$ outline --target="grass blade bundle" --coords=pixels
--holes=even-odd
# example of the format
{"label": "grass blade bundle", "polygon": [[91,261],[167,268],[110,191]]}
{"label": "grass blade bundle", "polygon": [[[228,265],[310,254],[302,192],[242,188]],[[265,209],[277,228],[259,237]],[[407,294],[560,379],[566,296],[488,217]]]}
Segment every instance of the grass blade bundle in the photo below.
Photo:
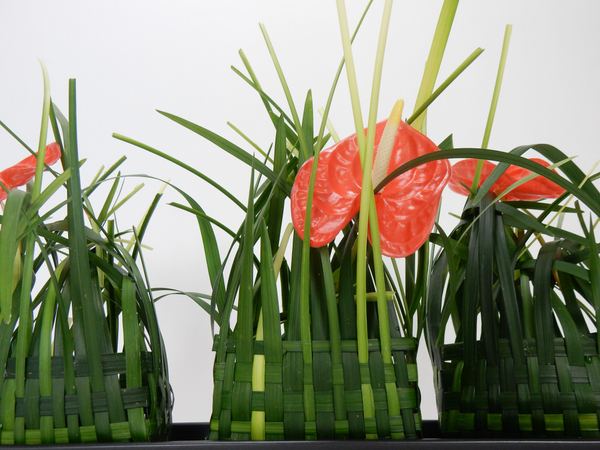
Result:
{"label": "grass blade bundle", "polygon": [[[562,205],[569,194],[585,199],[586,211],[597,212],[599,196],[595,187],[571,161],[561,166],[567,191],[553,203],[516,201],[506,202],[481,191],[491,186],[487,179],[473,200],[468,200],[459,223],[448,237],[441,233],[432,239],[442,248],[433,263],[427,299],[426,338],[437,378],[438,400],[442,432],[453,437],[568,437],[599,438],[597,411],[600,378],[596,323],[596,294],[598,275],[598,248],[590,226],[586,225],[581,207],[566,208]],[[565,214],[579,216],[582,232],[578,234],[550,226],[547,219],[560,210]],[[552,162],[564,161],[562,152],[548,146],[535,146],[526,148],[540,148]],[[536,218],[528,212],[532,207],[542,211]],[[454,343],[449,332],[452,327],[455,333]],[[514,153],[522,152],[526,147],[519,147]],[[485,159],[486,149],[479,152]]]}
{"label": "grass blade bundle", "polygon": [[[10,278],[8,299],[4,291],[0,307],[4,320],[0,325],[0,363],[5,369],[2,380],[0,407],[0,444],[41,444],[124,441],[146,441],[166,438],[170,430],[172,401],[164,350],[146,277],[134,257],[116,241],[111,211],[119,206],[115,188],[110,190],[99,218],[90,209],[89,197],[95,188],[82,188],[77,142],[75,82],[71,80],[69,87],[69,110],[68,119],[52,104],[46,112],[55,135],[61,144],[62,162],[65,170],[42,191],[30,195],[15,189],[9,192],[0,230],[0,258],[2,266],[11,267]],[[45,218],[59,213],[66,204],[65,220],[50,222]],[[62,192],[67,200],[54,205],[49,201]],[[139,236],[135,236],[135,254],[141,259]],[[37,171],[34,186],[41,190],[41,171]],[[45,146],[45,130],[39,144]]]}

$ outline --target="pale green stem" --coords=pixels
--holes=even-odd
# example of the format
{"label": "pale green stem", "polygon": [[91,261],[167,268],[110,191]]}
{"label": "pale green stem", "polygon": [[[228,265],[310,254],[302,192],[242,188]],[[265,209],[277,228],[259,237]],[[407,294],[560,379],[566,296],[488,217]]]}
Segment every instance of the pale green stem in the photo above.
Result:
{"label": "pale green stem", "polygon": [[[430,95],[428,99],[417,108],[413,113],[411,117],[406,120],[406,124],[412,124],[428,107],[434,101],[438,98],[445,89],[473,62],[479,57],[484,50],[481,48],[477,48],[434,92]],[[424,125],[422,125],[420,130],[423,130]]]}
{"label": "pale green stem", "polygon": [[144,187],[144,183],[140,183],[142,184],[137,185],[130,193],[119,202],[107,213],[106,217],[110,217],[112,215],[124,204],[131,198],[140,190]]}
{"label": "pale green stem", "polygon": [[[339,65],[327,100],[325,109],[319,109],[319,113],[321,114],[323,119],[320,127],[315,150],[320,151],[324,134],[325,126],[329,129],[334,142],[338,142],[340,139],[329,120],[329,112],[335,90],[345,63],[345,57],[343,57]],[[367,5],[360,19],[350,40],[352,44],[374,0],[370,0]]]}
{"label": "pale green stem", "polygon": [[[415,111],[419,108],[421,104],[425,103],[432,93],[439,70],[458,4],[458,0],[445,0],[443,4],[441,13],[438,21],[429,55],[427,60],[423,77],[415,105]],[[411,124],[414,128],[420,131],[426,114],[421,112],[420,116]]]}
{"label": "pale green stem", "polygon": [[277,252],[274,258],[274,271],[275,279],[279,278],[278,277],[279,273],[285,254],[290,238],[294,230],[294,226],[290,223],[286,228],[284,232]]}
{"label": "pale green stem", "polygon": [[[387,301],[385,297],[385,281],[383,275],[381,254],[371,175],[372,170],[377,112],[384,54],[393,1],[388,0],[385,4],[379,39],[373,78],[367,136],[365,146],[364,131],[350,39],[344,1],[338,0],[337,5],[343,46],[356,129],[356,133],[363,171],[362,187],[364,195],[361,196],[358,235],[357,258],[357,339],[359,364],[368,364],[368,340],[366,310],[366,272],[367,236],[370,218],[376,271],[376,281],[378,297],[378,310],[380,314],[380,328],[382,351],[383,356],[389,353],[391,363],[391,350],[389,344],[389,324],[387,318]],[[365,418],[374,417],[374,402],[372,388],[369,383],[361,383]],[[396,413],[398,396],[396,392],[395,399],[388,391],[388,400],[390,411]],[[384,316],[382,316],[382,301],[385,306]],[[384,357],[384,364],[388,358]]]}
{"label": "pale green stem", "polygon": [[[265,356],[262,354],[255,354],[254,357],[252,369],[252,392],[265,392]],[[253,410],[251,418],[251,434],[252,440],[265,440],[265,411],[261,411]],[[256,335],[255,341],[264,341],[263,317],[263,313],[261,308]]]}
{"label": "pale green stem", "polygon": [[[328,117],[325,121],[326,127],[330,134],[332,139],[333,139],[334,143],[340,142],[340,138],[333,125],[329,118]],[[325,116],[325,111],[323,108],[319,108],[318,111],[322,118],[326,117]]]}
{"label": "pale green stem", "polygon": [[[364,174],[366,162],[365,155],[366,146],[363,123],[357,84],[354,62],[349,33],[345,2],[341,0],[337,0],[338,15],[348,81],[360,158]],[[359,225],[357,265],[357,282],[356,291],[357,299],[356,303],[357,309],[357,340],[359,364],[368,364],[368,339],[366,317],[366,289],[365,278],[366,268],[365,264],[366,246],[366,236],[361,240],[361,230]],[[363,412],[365,418],[372,418],[375,414],[372,386],[361,382],[361,387],[363,402]],[[361,212],[368,212],[369,195],[361,195]],[[360,214],[360,222],[367,222],[368,214]],[[363,178],[363,186],[371,186],[369,182]],[[364,199],[367,199],[366,209],[362,204]],[[370,166],[367,172],[370,181]],[[363,224],[363,235],[367,229]],[[371,435],[367,437],[375,437]]]}
{"label": "pale green stem", "polygon": [[[376,57],[372,87],[366,149],[363,167],[362,193],[369,195],[361,195],[358,235],[357,274],[357,308],[361,308],[361,321],[365,326],[364,334],[366,338],[366,271],[367,249],[367,237],[370,219],[371,225],[371,235],[373,250],[373,255],[376,267],[376,280],[380,320],[379,319],[382,345],[382,353],[385,363],[391,362],[391,352],[389,344],[389,324],[387,318],[387,304],[383,312],[380,304],[386,304],[385,293],[385,281],[382,270],[379,274],[376,266],[383,267],[374,199],[372,188],[373,157],[378,104],[383,63],[392,5],[393,1],[387,0],[385,4]],[[364,360],[360,361],[361,357],[359,349],[359,361],[367,363],[368,359],[368,350],[364,356]],[[362,134],[362,130],[357,130],[357,134]],[[387,168],[382,171],[387,173]]]}
{"label": "pale green stem", "polygon": [[346,9],[344,0],[336,0],[344,56],[346,64],[346,70],[350,91],[350,95],[358,145],[361,162],[364,166],[364,155],[366,144],[364,133],[364,123],[362,117],[354,62],[348,25]]}

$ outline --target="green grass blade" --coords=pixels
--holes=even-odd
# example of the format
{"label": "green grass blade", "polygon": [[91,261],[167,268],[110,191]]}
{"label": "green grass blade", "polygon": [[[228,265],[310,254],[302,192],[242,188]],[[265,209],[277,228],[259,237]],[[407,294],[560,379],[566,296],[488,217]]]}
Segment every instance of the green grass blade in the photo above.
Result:
{"label": "green grass blade", "polygon": [[5,323],[9,323],[11,319],[12,301],[13,292],[16,287],[16,283],[15,274],[20,279],[20,273],[15,273],[15,269],[20,267],[20,252],[17,261],[16,260],[20,242],[16,239],[20,233],[22,215],[21,210],[25,199],[27,195],[24,191],[18,190],[11,190],[8,195],[2,219],[2,226],[0,230],[0,315]]}
{"label": "green grass blade", "polygon": [[496,260],[496,268],[501,289],[502,302],[500,306],[503,310],[503,318],[508,327],[509,337],[514,359],[516,364],[525,364],[522,348],[523,340],[523,335],[521,327],[522,320],[521,319],[514,280],[514,264],[508,251],[507,241],[502,216],[498,215],[495,219],[496,223],[495,231],[496,235],[494,239],[494,252]]}
{"label": "green grass blade", "polygon": [[[599,249],[595,239],[593,226],[590,219],[589,228],[585,226],[583,219],[580,214],[580,221],[585,234],[588,240],[589,252],[589,267],[591,291],[590,303],[594,309],[596,320],[597,320],[600,314],[600,262]],[[600,334],[597,337],[597,341],[600,345]]]}
{"label": "green grass blade", "polygon": [[[270,180],[274,182],[278,182],[277,175],[263,163],[259,160],[234,144],[218,135],[204,128],[178,116],[162,111],[157,112],[199,135],[203,137],[247,165],[253,167],[256,171],[265,176]],[[292,191],[290,186],[280,181],[285,192],[289,194]],[[190,170],[187,166],[185,169]]]}
{"label": "green grass blade", "polygon": [[212,217],[205,214],[202,210],[198,210],[178,203],[173,202],[168,204],[177,208],[196,215],[200,219],[204,219],[209,222],[215,225],[224,231],[233,238],[237,240],[237,234],[225,225],[218,221]]}
{"label": "green grass blade", "polygon": [[[275,251],[277,251],[283,219],[285,199],[286,199],[285,193],[276,187],[273,193],[273,197],[269,203],[268,230],[271,248]],[[274,172],[280,174],[285,168],[287,157],[285,127],[285,123],[282,116],[277,122],[274,150],[274,164],[273,166]]]}
{"label": "green grass blade", "polygon": [[302,132],[302,126],[286,80],[272,44],[264,24],[260,24],[260,28],[262,33],[276,70],[290,109],[297,134],[299,139],[300,149],[302,156],[302,160],[306,160],[310,155],[308,143],[312,141],[306,141],[304,134]]}
{"label": "green grass blade", "polygon": [[535,301],[533,302],[534,322],[534,327],[539,360],[541,364],[552,364],[554,360],[554,338],[555,338],[551,299],[552,293],[551,272],[555,254],[560,245],[560,241],[554,241],[542,246],[539,253],[535,266],[534,279],[534,291]]}
{"label": "green grass blade", "polygon": [[420,105],[406,121],[406,123],[411,124],[432,104],[458,76],[464,72],[481,54],[484,50],[480,48],[477,48],[436,90]]}
{"label": "green grass blade", "polygon": [[[512,30],[512,25],[507,25],[506,27],[500,62],[499,66],[490,109],[487,121],[482,144],[482,148],[487,148],[488,146],[498,101],[503,78]],[[478,182],[474,185],[477,186]]]}
{"label": "green grass blade", "polygon": [[114,132],[113,137],[136,146],[167,160],[181,167],[205,181],[222,193],[245,212],[245,206],[234,196],[224,188],[194,168],[171,156],[158,150],[134,140],[116,133]]}
{"label": "green grass blade", "polygon": [[36,167],[36,173],[33,186],[32,197],[34,201],[41,191],[42,175],[44,168],[45,151],[47,143],[47,136],[51,101],[50,96],[49,78],[44,60],[40,60],[41,67],[43,76],[44,88],[42,115],[38,148],[38,155]]}
{"label": "green grass blade", "polygon": [[[103,352],[101,346],[104,341],[102,337],[100,324],[102,319],[97,316],[95,307],[93,303],[96,296],[93,291],[94,285],[91,277],[86,238],[80,176],[78,169],[77,130],[75,80],[71,79],[69,85],[69,142],[67,152],[68,165],[71,169],[71,177],[68,182],[68,190],[71,200],[68,205],[69,239],[69,256],[71,261],[70,276],[71,291],[73,303],[74,321],[85,330],[85,337],[81,336],[85,347],[90,369],[90,384],[92,392],[105,392],[104,376],[100,356]],[[99,441],[110,440],[110,429],[108,419],[108,413],[96,413],[94,419]]]}
{"label": "green grass blade", "polygon": [[[421,104],[425,103],[432,94],[443,56],[458,5],[458,0],[445,0],[442,7],[434,35],[431,47],[415,105],[415,111],[419,108]],[[412,126],[416,129],[420,131],[422,127],[425,116],[423,112],[418,118],[413,121]]]}
{"label": "green grass blade", "polygon": [[[129,389],[141,388],[143,386],[141,362],[140,329],[139,319],[137,311],[136,290],[136,284],[128,277],[123,278],[121,301],[123,318],[123,327],[126,361],[126,388]],[[142,408],[133,408],[127,411],[132,440],[143,441],[147,440],[147,434],[144,416],[144,412]]]}

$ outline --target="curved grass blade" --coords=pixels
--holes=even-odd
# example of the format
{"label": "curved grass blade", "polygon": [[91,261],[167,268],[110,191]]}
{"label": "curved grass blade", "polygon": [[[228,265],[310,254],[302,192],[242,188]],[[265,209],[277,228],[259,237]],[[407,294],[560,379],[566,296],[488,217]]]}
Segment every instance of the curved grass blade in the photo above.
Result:
{"label": "curved grass blade", "polygon": [[[24,191],[18,190],[11,190],[6,200],[5,209],[2,218],[2,225],[0,235],[0,315],[4,323],[9,323],[11,319],[12,302],[13,292],[16,287],[15,278],[15,269],[20,267],[21,261],[19,249],[20,243],[18,239],[22,225],[22,209],[25,198],[28,196]],[[15,259],[18,257],[17,267],[15,267]]]}
{"label": "curved grass blade", "polygon": [[245,206],[234,196],[228,191],[217,183],[192,167],[169,155],[135,140],[113,132],[113,137],[136,146],[165,159],[187,170],[208,183],[222,193],[245,212]]}

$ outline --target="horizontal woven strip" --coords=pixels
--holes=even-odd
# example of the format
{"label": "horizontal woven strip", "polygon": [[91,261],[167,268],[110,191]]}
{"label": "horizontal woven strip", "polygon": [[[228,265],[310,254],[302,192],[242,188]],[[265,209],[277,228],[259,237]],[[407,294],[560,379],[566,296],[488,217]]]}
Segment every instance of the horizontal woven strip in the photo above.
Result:
{"label": "horizontal woven strip", "polygon": [[[130,409],[142,407],[148,407],[150,404],[150,395],[148,387],[122,389],[121,394],[123,401],[124,409]],[[94,413],[103,412],[108,411],[107,395],[103,392],[92,394],[92,408]],[[79,414],[79,405],[77,395],[65,395],[64,399],[65,407],[66,415]],[[40,416],[53,416],[53,397],[40,397],[39,401],[40,411]],[[26,413],[25,409],[27,407],[23,398],[15,398],[15,417],[25,417]]]}
{"label": "horizontal woven strip", "polygon": [[[126,355],[123,353],[111,353],[102,355],[101,358],[104,375],[116,375],[126,373]],[[89,376],[89,368],[87,356],[74,356],[75,377],[85,377]],[[33,379],[39,378],[39,357],[28,357],[26,361],[26,377]],[[64,378],[64,358],[59,356],[53,356],[51,362],[51,368],[52,378]],[[153,370],[152,352],[141,352],[141,367],[143,373],[151,373]],[[16,358],[8,358],[5,369],[5,378],[14,379],[16,375]]]}
{"label": "horizontal woven strip", "polygon": [[[358,364],[358,348],[356,340],[341,340],[342,363],[332,363],[331,345],[329,340],[311,340],[312,363],[303,363],[302,346],[300,341],[281,341],[282,353],[289,358],[295,358],[298,370],[292,373],[286,372],[286,358],[279,362],[264,362],[264,372],[274,376],[265,378],[265,390],[245,392],[243,399],[236,398],[240,384],[251,384],[254,362],[236,362],[236,342],[234,336],[228,336],[226,346],[227,360],[214,364],[215,394],[219,406],[218,413],[213,412],[211,423],[212,439],[249,440],[253,432],[252,421],[264,432],[267,439],[331,439],[372,436],[400,439],[414,439],[421,436],[421,418],[418,410],[417,367],[415,363],[407,363],[406,358],[417,349],[413,338],[391,338],[392,363],[382,362],[380,340],[370,339],[367,347],[371,353],[368,364]],[[371,386],[370,397],[374,407],[374,417],[365,417],[364,384]],[[255,341],[252,350],[256,356],[264,354],[264,343]],[[321,360],[327,366],[327,370],[314,370]],[[239,401],[250,406],[240,414]],[[390,401],[394,402],[397,413],[390,414]],[[215,347],[219,347],[220,337],[215,338]],[[276,412],[272,406],[272,398],[276,399]],[[292,389],[292,381],[297,384]],[[311,414],[307,421],[307,411]]]}
{"label": "horizontal woven strip", "polygon": [[[442,360],[448,361],[452,360],[463,359],[463,343],[455,343],[441,346],[441,350]],[[581,341],[583,349],[584,355],[589,357],[594,356],[598,356],[598,352],[595,341],[587,338],[581,337]],[[524,353],[525,356],[537,356],[537,348],[534,339],[524,339],[523,343]],[[554,341],[554,356],[567,356],[567,351],[564,339],[556,338]],[[498,349],[500,357],[505,357],[511,354],[509,339],[501,338],[498,341]],[[477,344],[478,358],[485,358],[485,352],[483,344],[480,340]]]}
{"label": "horizontal woven strip", "polygon": [[599,422],[600,418],[600,362],[594,341],[582,338],[585,358],[571,366],[564,339],[557,338],[554,342],[555,355],[552,364],[541,364],[537,356],[535,341],[529,338],[524,344],[524,364],[515,364],[506,339],[501,339],[498,346],[500,358],[497,365],[491,365],[484,357],[482,343],[478,342],[478,358],[474,367],[463,366],[462,345],[452,344],[442,347],[443,367],[438,369],[438,398],[442,421],[442,432],[449,436],[462,437],[482,436],[497,437],[508,436],[519,437],[532,436],[600,438]]}
{"label": "horizontal woven strip", "polygon": [[[476,431],[475,418],[475,413],[462,413],[458,411],[452,410],[443,413],[443,419],[447,425],[455,425],[446,429],[446,431]],[[599,428],[598,418],[596,414],[578,414],[577,417],[581,431],[585,431],[598,432]],[[564,431],[564,417],[560,414],[544,414],[540,416],[547,425],[547,431]],[[502,413],[486,414],[486,423],[488,431],[502,431]],[[533,431],[533,414],[517,414],[520,431]]]}
{"label": "horizontal woven strip", "polygon": [[[131,439],[130,422],[122,422],[110,424],[111,434],[113,441],[122,441]],[[97,442],[95,426],[83,426],[79,428],[81,442],[85,443]],[[41,430],[35,429],[27,429],[25,432],[25,444],[30,445],[38,445],[42,444]],[[53,430],[54,434],[54,444],[69,444],[68,432],[68,428],[58,428]],[[14,432],[9,430],[2,430],[0,433],[0,445],[15,445]],[[157,427],[155,420],[145,420],[146,429],[149,430],[148,435],[155,435]]]}
{"label": "horizontal woven strip", "polygon": [[[416,344],[414,338],[391,338],[391,351],[416,351]],[[302,352],[302,343],[299,341],[282,341],[283,350],[289,352]],[[330,352],[331,348],[329,341],[312,341],[312,352]],[[341,348],[342,352],[358,352],[357,340],[341,340]],[[253,351],[254,355],[264,355],[264,341],[255,341]],[[380,351],[380,342],[376,339],[370,339],[368,342],[368,352]],[[235,337],[229,337],[227,344],[227,353],[235,353]],[[214,340],[213,351],[217,350],[220,338],[217,334]]]}
{"label": "horizontal woven strip", "polygon": [[[234,433],[251,433],[251,423],[248,421],[231,421],[231,431]],[[284,434],[284,426],[283,422],[265,422],[265,430],[266,434]],[[349,425],[347,420],[336,420],[334,424],[336,435],[347,435],[349,431]],[[399,415],[391,419],[391,425],[393,432],[404,433],[402,419]],[[369,434],[377,434],[377,428],[376,419],[373,418],[369,419],[364,419],[365,423],[365,431]],[[317,433],[317,427],[316,422],[305,422],[305,433],[309,435]],[[219,420],[211,420],[210,425],[211,431],[218,431],[219,424]],[[420,425],[421,423],[419,414],[415,414],[415,421],[418,425],[417,430],[421,431]]]}

